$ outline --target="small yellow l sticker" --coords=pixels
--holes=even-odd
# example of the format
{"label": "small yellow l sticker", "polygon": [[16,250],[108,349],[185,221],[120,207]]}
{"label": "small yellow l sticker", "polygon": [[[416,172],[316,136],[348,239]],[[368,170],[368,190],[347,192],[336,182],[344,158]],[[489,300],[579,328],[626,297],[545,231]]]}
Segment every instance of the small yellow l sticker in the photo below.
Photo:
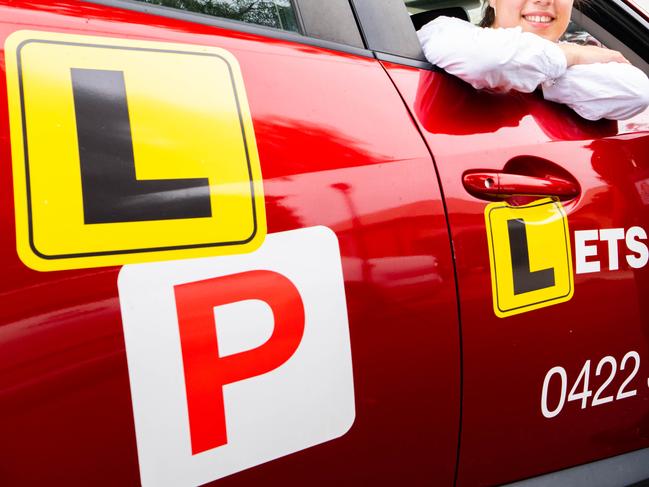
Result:
{"label": "small yellow l sticker", "polygon": [[489,204],[485,210],[485,218],[490,260],[494,311],[497,316],[506,317],[571,300],[574,288],[570,239],[567,217],[561,203],[553,199],[546,198],[524,206],[511,206],[503,202]]}

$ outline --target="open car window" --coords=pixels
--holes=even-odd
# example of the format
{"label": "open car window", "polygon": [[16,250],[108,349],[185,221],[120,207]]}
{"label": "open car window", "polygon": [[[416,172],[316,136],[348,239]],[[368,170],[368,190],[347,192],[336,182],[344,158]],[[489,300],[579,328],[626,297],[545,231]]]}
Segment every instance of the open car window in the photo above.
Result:
{"label": "open car window", "polygon": [[[619,51],[637,67],[649,75],[649,63],[636,52],[625,42],[611,33],[606,25],[602,25],[584,13],[574,8],[571,22],[561,41],[569,42],[584,45],[592,45],[605,47]],[[415,29],[418,30],[431,21],[440,16],[457,17],[477,25],[482,20],[484,2],[480,0],[404,0],[405,5]],[[633,0],[633,3],[649,12],[649,0]]]}
{"label": "open car window", "polygon": [[[482,20],[484,3],[480,0],[406,0],[405,4],[417,31],[424,25],[439,16],[457,17],[477,25]],[[569,26],[567,31],[562,40],[579,44],[590,45],[604,45],[601,41],[597,39],[580,25],[573,20]],[[649,0],[645,0],[648,4]]]}

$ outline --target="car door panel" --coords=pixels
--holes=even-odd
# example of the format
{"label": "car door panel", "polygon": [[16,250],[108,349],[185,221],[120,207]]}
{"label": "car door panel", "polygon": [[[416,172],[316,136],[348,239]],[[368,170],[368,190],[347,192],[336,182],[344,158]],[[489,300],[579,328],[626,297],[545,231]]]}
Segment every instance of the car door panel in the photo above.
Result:
{"label": "car door panel", "polygon": [[[0,39],[21,29],[215,47],[229,51],[240,66],[254,126],[262,173],[269,234],[324,224],[336,233],[340,246],[350,327],[356,406],[355,423],[343,437],[225,478],[218,485],[250,485],[269,481],[289,485],[366,483],[451,484],[455,471],[459,422],[459,334],[453,265],[443,205],[429,153],[392,83],[375,59],[269,37],[170,18],[77,1],[4,3],[0,8]],[[119,266],[42,273],[27,268],[17,257],[6,97],[0,96],[4,115],[0,124],[2,203],[1,259],[5,275],[0,291],[0,376],[0,414],[3,426],[0,475],[2,485],[38,485],[51,482],[69,485],[137,485],[139,476],[128,373],[117,285]]]}
{"label": "car door panel", "polygon": [[[591,241],[593,256],[584,256],[583,240],[576,244],[575,237],[613,229],[647,228],[648,216],[640,188],[649,168],[649,139],[645,132],[647,113],[626,122],[586,122],[564,107],[543,101],[538,95],[503,95],[480,92],[441,71],[430,71],[384,62],[384,66],[401,92],[433,154],[445,196],[457,267],[462,329],[463,369],[463,406],[458,485],[499,484],[615,455],[647,446],[647,379],[648,327],[644,299],[647,292],[647,267],[634,268],[623,258],[631,253],[620,240],[615,244],[619,265],[610,265],[607,242],[600,240]],[[600,272],[586,273],[574,262],[574,295],[568,301],[500,319],[494,310],[486,217],[490,196],[469,194],[462,183],[465,173],[478,170],[527,176],[560,175],[578,183],[580,195],[561,203],[568,220],[573,259],[583,261],[601,260]],[[599,398],[615,394],[630,376],[635,395],[592,405],[594,396],[610,375],[611,381]],[[640,358],[636,374],[628,372],[632,359],[628,357],[625,370],[620,376],[621,361],[632,351]],[[536,198],[519,197],[509,200],[512,205],[525,205]],[[588,362],[590,384],[584,389],[582,372]],[[561,401],[561,368],[566,373],[565,396]],[[593,391],[584,399],[576,395],[587,390]],[[612,375],[610,362],[615,362],[618,371]],[[542,270],[530,262],[530,270]],[[543,256],[543,246],[534,251]],[[577,399],[569,402],[571,391]]]}

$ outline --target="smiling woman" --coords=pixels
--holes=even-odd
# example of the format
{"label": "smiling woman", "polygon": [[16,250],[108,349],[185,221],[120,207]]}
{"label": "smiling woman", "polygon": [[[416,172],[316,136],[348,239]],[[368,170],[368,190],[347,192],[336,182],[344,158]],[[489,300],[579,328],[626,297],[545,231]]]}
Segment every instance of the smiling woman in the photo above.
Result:
{"label": "smiling woman", "polygon": [[479,27],[456,18],[440,17],[425,25],[418,33],[426,59],[477,88],[506,92],[512,90],[530,93],[541,87],[545,99],[568,105],[581,116],[590,120],[606,119],[625,120],[637,114],[649,107],[649,80],[643,72],[632,66],[619,52],[596,46],[585,46],[559,41],[567,29],[575,1],[571,0],[488,0],[485,5],[485,15]]}

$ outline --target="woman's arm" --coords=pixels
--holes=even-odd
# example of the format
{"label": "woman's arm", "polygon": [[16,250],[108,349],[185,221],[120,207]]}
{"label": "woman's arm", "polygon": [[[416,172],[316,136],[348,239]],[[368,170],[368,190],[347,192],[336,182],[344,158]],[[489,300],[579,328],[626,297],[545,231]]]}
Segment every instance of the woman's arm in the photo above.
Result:
{"label": "woman's arm", "polygon": [[632,66],[619,52],[594,46],[583,46],[567,43],[557,44],[531,33],[522,32],[520,28],[499,29],[481,28],[456,18],[440,17],[422,27],[418,34],[426,58],[433,64],[469,83],[477,89],[532,92],[541,85],[546,99],[567,105],[584,118],[594,121],[603,118],[621,120],[629,118],[646,109],[649,104],[649,80],[642,71]]}
{"label": "woman's arm", "polygon": [[456,18],[440,17],[422,27],[418,34],[426,58],[433,64],[469,83],[477,89],[491,89],[501,91],[516,90],[522,92],[533,92],[540,84],[559,78],[567,71],[567,57],[558,45],[531,33],[522,32],[521,28],[499,29],[481,28]]}
{"label": "woman's arm", "polygon": [[590,45],[580,45],[567,42],[557,44],[566,57],[568,67],[575,65],[582,64],[607,63],[613,62],[618,63],[624,63],[631,64],[620,52],[603,47]]}
{"label": "woman's arm", "polygon": [[564,104],[568,106],[581,116],[589,120],[609,119],[614,120],[624,120],[644,111],[649,105],[649,79],[642,71],[627,63],[609,62],[610,63],[577,64],[570,67],[565,74],[553,82],[547,82],[543,84],[543,93],[545,99]]}

